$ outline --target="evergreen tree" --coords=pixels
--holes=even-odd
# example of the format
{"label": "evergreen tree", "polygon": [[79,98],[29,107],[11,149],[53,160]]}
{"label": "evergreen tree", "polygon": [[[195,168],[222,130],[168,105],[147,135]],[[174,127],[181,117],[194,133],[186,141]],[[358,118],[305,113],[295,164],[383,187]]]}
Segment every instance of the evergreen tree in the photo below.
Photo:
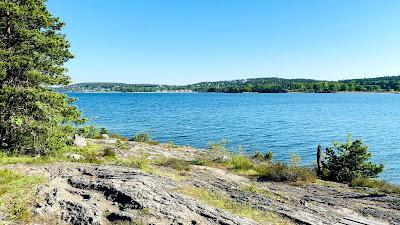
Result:
{"label": "evergreen tree", "polygon": [[325,179],[331,180],[339,182],[350,182],[354,179],[359,178],[374,178],[378,176],[378,174],[382,172],[385,166],[381,164],[375,164],[369,161],[372,155],[368,150],[368,146],[364,145],[362,140],[358,139],[354,141],[351,139],[351,135],[349,135],[348,140],[344,143],[335,142],[333,147],[326,148],[326,160],[323,164],[323,173],[322,177]]}
{"label": "evergreen tree", "polygon": [[82,123],[81,114],[76,107],[69,104],[74,101],[65,95],[52,91],[48,86],[57,85],[66,85],[70,83],[70,79],[66,74],[64,63],[73,57],[69,50],[70,45],[61,31],[64,24],[60,19],[51,15],[47,9],[44,0],[0,0],[0,7],[1,16],[0,23],[0,109],[0,148],[9,153],[34,154],[44,154],[52,150],[62,147],[67,141],[67,136],[73,133],[75,124]]}

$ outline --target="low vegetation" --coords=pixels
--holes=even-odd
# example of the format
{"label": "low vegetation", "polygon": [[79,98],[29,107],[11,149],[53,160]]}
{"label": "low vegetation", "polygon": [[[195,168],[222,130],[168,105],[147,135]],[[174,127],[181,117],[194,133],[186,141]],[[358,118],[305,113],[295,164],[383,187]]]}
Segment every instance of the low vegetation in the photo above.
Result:
{"label": "low vegetation", "polygon": [[338,182],[349,183],[356,179],[365,178],[374,178],[378,176],[378,174],[382,172],[384,168],[384,164],[375,164],[370,161],[372,154],[368,150],[368,146],[364,145],[363,141],[360,139],[353,141],[350,134],[346,142],[342,143],[334,142],[333,147],[326,148],[326,156],[323,162],[323,168],[321,176],[324,179]]}
{"label": "low vegetation", "polygon": [[262,224],[291,224],[290,221],[283,218],[272,212],[267,212],[250,206],[246,204],[237,202],[229,197],[221,193],[213,192],[206,189],[192,186],[186,186],[176,191],[189,196],[190,196],[199,200],[205,203],[220,209],[226,210],[226,211],[236,215],[251,219],[258,222]]}
{"label": "low vegetation", "polygon": [[399,194],[400,196],[400,186],[398,185],[391,184],[385,181],[378,180],[374,179],[362,178],[358,178],[351,181],[350,186],[357,187],[365,187],[374,189],[380,192],[386,193],[389,194]]}
{"label": "low vegetation", "polygon": [[31,215],[29,209],[33,202],[33,193],[32,189],[36,186],[46,180],[42,177],[36,176],[28,176],[17,173],[10,170],[0,170],[0,213],[6,216],[7,221],[16,221],[29,222]]}

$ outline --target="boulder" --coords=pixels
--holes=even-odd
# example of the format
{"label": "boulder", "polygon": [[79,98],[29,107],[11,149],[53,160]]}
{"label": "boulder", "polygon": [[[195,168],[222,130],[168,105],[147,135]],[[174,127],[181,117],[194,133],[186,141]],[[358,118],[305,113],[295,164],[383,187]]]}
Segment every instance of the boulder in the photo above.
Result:
{"label": "boulder", "polygon": [[101,138],[104,139],[109,139],[109,135],[107,134],[101,134]]}
{"label": "boulder", "polygon": [[77,135],[75,135],[74,140],[74,145],[78,147],[85,147],[87,146],[87,142],[85,138],[81,136]]}

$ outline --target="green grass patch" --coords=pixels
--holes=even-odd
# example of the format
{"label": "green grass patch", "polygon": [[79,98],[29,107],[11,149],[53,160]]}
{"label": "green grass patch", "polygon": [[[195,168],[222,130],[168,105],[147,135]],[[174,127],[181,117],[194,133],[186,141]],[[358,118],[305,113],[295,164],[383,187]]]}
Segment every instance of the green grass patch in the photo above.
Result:
{"label": "green grass patch", "polygon": [[358,178],[360,179],[355,179],[351,182],[350,186],[355,187],[366,187],[374,189],[380,192],[386,193],[389,194],[395,194],[400,195],[400,186],[398,185],[391,184],[387,182],[379,180],[374,179]]}
{"label": "green grass patch", "polygon": [[279,162],[277,163],[271,163],[259,165],[255,168],[258,173],[258,179],[261,181],[289,182],[297,182],[314,183],[317,178],[316,173],[312,169],[300,166],[289,165],[284,163]]}
{"label": "green grass patch", "polygon": [[118,160],[117,164],[119,165],[126,166],[139,169],[144,171],[149,170],[149,161],[148,159],[144,157],[139,157],[134,156]]}
{"label": "green grass patch", "polygon": [[254,164],[249,157],[247,157],[243,155],[234,155],[225,162],[224,161],[224,165],[228,168],[226,169],[232,170],[236,172],[245,172],[249,170],[253,170],[255,165]]}
{"label": "green grass patch", "polygon": [[171,168],[175,170],[182,171],[189,171],[190,169],[190,161],[175,158],[171,158],[161,157],[163,158],[159,158],[155,161],[155,165],[160,166]]}
{"label": "green grass patch", "polygon": [[192,186],[187,186],[176,190],[180,193],[185,195],[190,196],[216,208],[224,210],[233,214],[253,220],[262,224],[291,224],[291,222],[287,220],[272,212],[259,210],[259,209],[250,206],[250,205],[237,202],[233,200],[227,196],[220,193],[212,192],[205,189]]}
{"label": "green grass patch", "polygon": [[27,176],[22,174],[16,173],[10,170],[0,170],[0,206],[1,214],[6,215],[6,220],[11,221],[16,221],[27,222],[31,219],[31,215],[29,209],[32,205],[34,189],[37,185],[44,182],[46,178],[38,176]]}

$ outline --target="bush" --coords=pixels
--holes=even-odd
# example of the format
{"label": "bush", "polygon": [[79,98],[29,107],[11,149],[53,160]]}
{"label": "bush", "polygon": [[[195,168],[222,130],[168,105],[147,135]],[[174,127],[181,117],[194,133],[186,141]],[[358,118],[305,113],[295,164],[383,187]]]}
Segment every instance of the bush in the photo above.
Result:
{"label": "bush", "polygon": [[260,152],[255,152],[255,153],[253,157],[255,159],[259,161],[261,161],[272,162],[273,158],[273,152],[271,151],[266,152],[268,153],[263,154]]}
{"label": "bush", "polygon": [[140,142],[149,142],[150,140],[150,136],[149,134],[145,132],[140,132],[142,133],[138,133],[134,135],[131,139],[131,141]]}
{"label": "bush", "polygon": [[107,157],[114,158],[116,157],[116,154],[114,150],[110,148],[107,148],[103,150],[103,157]]}
{"label": "bush", "polygon": [[352,181],[350,185],[350,186],[355,187],[365,187],[372,188],[385,193],[392,194],[400,194],[400,186],[388,183],[388,182],[378,180],[374,179],[358,178],[353,180]]}
{"label": "bush", "polygon": [[326,158],[323,164],[323,171],[322,178],[333,181],[338,182],[350,183],[352,180],[362,178],[374,178],[378,176],[378,174],[382,172],[384,167],[382,164],[377,165],[369,161],[371,154],[368,150],[367,146],[363,144],[363,142],[360,138],[352,142],[351,135],[349,135],[347,141],[344,143],[335,142],[333,147],[326,148]]}
{"label": "bush", "polygon": [[78,130],[78,134],[86,138],[90,138],[93,139],[99,136],[100,134],[100,130],[98,129],[94,126],[86,126],[84,127],[83,127],[79,129]]}
{"label": "bush", "polygon": [[99,132],[101,134],[108,134],[109,133],[107,129],[105,128],[101,128]]}
{"label": "bush", "polygon": [[257,166],[256,169],[259,174],[259,180],[262,181],[288,182],[310,182],[312,183],[316,181],[316,173],[311,169],[305,167],[295,166],[291,166],[281,162],[273,163],[261,165]]}
{"label": "bush", "polygon": [[225,163],[228,169],[236,171],[246,171],[254,168],[254,165],[252,161],[248,157],[241,155],[236,155],[232,157]]}

